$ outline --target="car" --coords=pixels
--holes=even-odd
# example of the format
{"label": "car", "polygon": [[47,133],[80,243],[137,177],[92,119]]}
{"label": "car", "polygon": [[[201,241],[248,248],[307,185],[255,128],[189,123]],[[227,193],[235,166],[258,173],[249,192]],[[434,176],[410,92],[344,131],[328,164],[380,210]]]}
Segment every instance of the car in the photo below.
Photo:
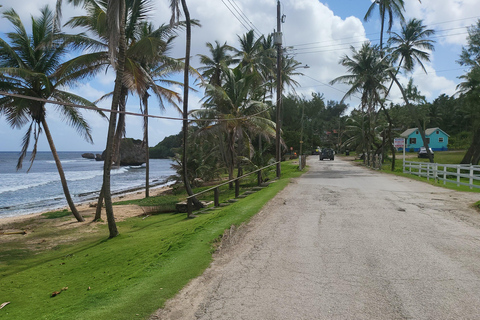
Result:
{"label": "car", "polygon": [[328,159],[333,161],[334,159],[334,151],[331,149],[327,148],[323,148],[320,153],[320,157],[319,155],[320,160]]}
{"label": "car", "polygon": [[[424,147],[420,147],[418,154],[418,158],[428,158],[428,154],[426,148]],[[432,149],[430,148],[429,147],[430,153],[431,153],[433,158],[434,154],[434,153]]]}

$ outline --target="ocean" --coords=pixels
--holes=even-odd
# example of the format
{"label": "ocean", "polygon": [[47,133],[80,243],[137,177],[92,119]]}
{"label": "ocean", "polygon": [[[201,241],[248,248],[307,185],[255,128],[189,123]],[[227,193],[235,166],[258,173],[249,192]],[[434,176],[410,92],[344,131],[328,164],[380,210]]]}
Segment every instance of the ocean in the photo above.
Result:
{"label": "ocean", "polygon": [[[19,152],[0,152],[0,218],[22,215],[57,209],[67,206],[57,169],[51,152],[38,152],[32,167],[28,173],[30,154],[25,158],[22,169],[17,172],[16,168]],[[82,158],[83,152],[58,152],[60,157],[70,192],[75,203],[81,203],[91,201],[97,198],[102,184],[103,174],[103,162]],[[145,187],[145,165],[138,167],[130,167],[126,166],[111,170],[111,186],[112,194],[131,191],[133,189]],[[171,160],[163,159],[150,159],[150,184],[157,186],[167,184],[166,179],[175,173],[171,166]]]}

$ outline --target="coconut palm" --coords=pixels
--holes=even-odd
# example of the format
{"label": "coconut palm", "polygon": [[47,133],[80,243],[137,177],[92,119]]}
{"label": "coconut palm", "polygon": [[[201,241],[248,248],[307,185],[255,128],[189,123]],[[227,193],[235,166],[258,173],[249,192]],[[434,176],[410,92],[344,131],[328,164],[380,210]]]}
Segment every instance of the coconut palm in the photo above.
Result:
{"label": "coconut palm", "polygon": [[209,124],[205,130],[216,131],[222,155],[229,173],[229,180],[233,179],[233,173],[236,164],[240,168],[241,158],[251,159],[253,154],[249,151],[253,150],[251,146],[252,137],[262,135],[264,139],[269,139],[275,136],[275,123],[268,118],[268,106],[261,101],[263,94],[263,88],[260,88],[255,85],[256,81],[254,73],[246,75],[242,72],[243,68],[239,68],[224,70],[225,78],[225,82],[222,87],[205,84],[206,88],[206,100],[204,104],[204,109],[196,111],[197,114],[207,118],[220,120]]}
{"label": "coconut palm", "polygon": [[[18,14],[12,9],[3,13],[3,17],[7,19],[13,26],[15,31],[7,34],[11,44],[0,38],[0,89],[10,93],[37,98],[39,100],[33,100],[20,97],[6,95],[0,99],[0,115],[5,115],[11,127],[20,128],[28,124],[28,128],[23,138],[22,149],[17,165],[17,169],[22,168],[22,162],[27,152],[32,134],[34,138],[33,152],[31,159],[32,164],[35,158],[39,136],[43,130],[46,136],[59,173],[64,193],[70,209],[78,221],[85,221],[75,207],[69,191],[61,163],[56,150],[50,130],[47,123],[47,111],[46,106],[47,100],[85,105],[93,105],[88,100],[68,92],[61,89],[73,83],[80,77],[76,74],[61,72],[62,67],[60,63],[67,54],[67,49],[72,43],[72,37],[53,29],[54,19],[54,13],[46,5],[41,11],[41,16],[37,18],[32,18],[32,34],[28,34]],[[87,141],[92,142],[89,126],[78,110],[67,104],[59,104],[56,108],[65,120],[81,134]]]}
{"label": "coconut palm", "polygon": [[[388,71],[390,66],[387,60],[381,57],[379,46],[373,46],[366,41],[358,51],[353,47],[351,47],[352,53],[352,57],[346,55],[340,60],[340,64],[347,68],[350,74],[338,77],[331,81],[331,84],[342,82],[350,85],[350,89],[346,93],[340,102],[343,102],[346,98],[358,93],[361,95],[361,111],[366,113],[369,118],[369,121],[373,121],[375,112],[377,106],[381,105],[383,93],[387,90],[384,84],[388,78]],[[364,130],[365,139],[364,149],[369,156],[372,140],[368,138],[372,136],[369,130]],[[370,123],[368,127],[373,129],[374,125]]]}
{"label": "coconut palm", "polygon": [[[172,13],[170,23],[172,25],[179,23],[179,19],[181,14],[180,9],[180,3],[185,17],[186,37],[185,55],[184,78],[183,105],[183,125],[182,129],[183,135],[183,151],[182,155],[183,177],[185,188],[189,196],[193,195],[193,191],[188,180],[187,159],[187,150],[188,128],[188,114],[189,92],[189,79],[191,44],[191,27],[192,23],[186,0],[170,0],[170,7]],[[199,208],[203,206],[194,196],[192,200],[196,208]]]}
{"label": "coconut palm", "polygon": [[222,46],[218,41],[215,41],[215,46],[209,42],[206,45],[210,52],[211,57],[204,55],[198,55],[200,58],[200,62],[203,66],[197,69],[202,73],[203,77],[208,80],[208,84],[220,86],[222,83],[222,71],[226,68],[237,61],[227,52],[236,50],[225,42]]}
{"label": "coconut palm", "polygon": [[[393,60],[399,60],[399,67],[403,67],[408,72],[412,71],[415,65],[419,64],[426,73],[426,70],[423,64],[423,61],[430,61],[429,52],[424,50],[434,50],[434,41],[427,38],[434,34],[434,30],[426,28],[423,24],[422,20],[412,19],[405,24],[402,24],[402,29],[400,33],[392,33],[393,37],[389,40],[389,44],[393,46],[390,49],[392,53]],[[430,162],[433,162],[433,157],[428,146],[427,140],[425,136],[424,129],[420,124],[420,121],[415,107],[409,101],[407,92],[399,82],[397,78],[397,74],[390,70],[392,81],[391,87],[395,81],[400,90],[405,101],[411,112],[417,120],[417,126],[423,142],[429,156]],[[386,95],[390,92],[389,88]]]}
{"label": "coconut palm", "polygon": [[372,16],[376,5],[378,5],[379,12],[380,16],[381,25],[380,38],[380,50],[383,51],[383,36],[385,24],[386,15],[388,15],[388,26],[387,30],[391,32],[392,25],[393,27],[394,18],[398,18],[402,22],[405,20],[403,15],[404,7],[404,0],[377,0],[372,2],[366,13],[364,17],[364,21],[368,21]]}

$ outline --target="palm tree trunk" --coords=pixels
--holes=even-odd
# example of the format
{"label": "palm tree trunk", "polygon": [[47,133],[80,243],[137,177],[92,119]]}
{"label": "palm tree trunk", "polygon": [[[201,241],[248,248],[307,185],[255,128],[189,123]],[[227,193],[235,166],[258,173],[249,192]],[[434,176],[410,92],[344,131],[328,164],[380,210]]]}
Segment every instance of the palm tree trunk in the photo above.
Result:
{"label": "palm tree trunk", "polygon": [[100,221],[101,219],[101,211],[103,206],[104,194],[104,189],[102,184],[102,186],[97,203],[95,216],[93,220],[94,221]]}
{"label": "palm tree trunk", "polygon": [[[184,79],[184,86],[183,109],[183,145],[182,166],[183,176],[185,188],[189,196],[194,195],[188,179],[187,156],[188,123],[188,104],[189,82],[190,55],[191,47],[191,24],[189,11],[185,0],[181,0],[182,6],[183,11],[185,15],[186,25],[186,51],[185,56]],[[192,200],[195,207],[198,208],[204,207],[196,197],[193,197]]]}
{"label": "palm tree trunk", "polygon": [[144,137],[143,141],[145,145],[146,157],[146,166],[145,185],[146,186],[145,193],[145,197],[148,198],[149,196],[149,151],[148,130],[148,101],[149,95],[146,91],[142,98],[142,103],[144,107]]}
{"label": "palm tree trunk", "polygon": [[48,126],[44,117],[41,121],[43,127],[53,156],[55,161],[60,178],[64,194],[66,198],[69,207],[78,222],[83,222],[84,218],[80,214],[76,208],[70,194],[65,176],[62,165],[57,152]]}

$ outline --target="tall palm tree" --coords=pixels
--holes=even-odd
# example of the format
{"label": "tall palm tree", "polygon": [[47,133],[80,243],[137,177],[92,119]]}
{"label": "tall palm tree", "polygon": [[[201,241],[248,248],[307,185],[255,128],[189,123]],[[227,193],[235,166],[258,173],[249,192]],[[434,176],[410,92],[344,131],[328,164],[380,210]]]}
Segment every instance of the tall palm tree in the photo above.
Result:
{"label": "tall palm tree", "polygon": [[[183,134],[183,151],[182,158],[183,174],[184,186],[189,196],[193,195],[193,191],[188,180],[187,159],[188,122],[188,114],[189,92],[189,75],[190,65],[191,43],[191,27],[192,23],[186,0],[170,0],[170,7],[172,13],[170,23],[172,25],[179,22],[180,12],[180,3],[185,17],[186,35],[185,64],[184,73],[183,111],[183,126],[182,130]],[[202,207],[202,204],[193,196],[193,203],[198,208]]]}
{"label": "tall palm tree", "polygon": [[[32,19],[32,34],[28,34],[18,14],[12,9],[3,13],[3,17],[7,19],[13,26],[15,31],[7,34],[11,44],[0,38],[0,89],[7,92],[37,98],[41,100],[33,100],[7,95],[0,99],[0,115],[5,115],[11,126],[18,128],[28,124],[28,128],[23,139],[22,150],[17,165],[17,169],[22,168],[22,162],[27,153],[32,133],[34,137],[34,143],[31,161],[33,163],[36,153],[39,135],[44,131],[47,139],[59,173],[63,190],[69,207],[75,217],[79,221],[84,221],[75,206],[70,194],[65,176],[47,121],[46,99],[50,100],[87,105],[93,105],[89,101],[71,93],[62,90],[61,88],[72,84],[79,78],[77,74],[58,71],[62,69],[60,62],[68,53],[67,49],[72,43],[72,37],[53,29],[54,19],[54,13],[47,6],[41,9],[41,17]],[[88,141],[92,142],[89,126],[78,110],[68,105],[57,105],[57,109],[68,123],[76,129]]]}
{"label": "tall palm tree", "polygon": [[[350,85],[350,89],[346,93],[340,102],[342,102],[347,98],[357,93],[361,93],[361,111],[366,113],[370,122],[374,120],[374,116],[377,106],[381,105],[383,93],[387,90],[384,84],[388,78],[387,73],[390,66],[387,60],[382,57],[379,46],[373,46],[366,41],[358,51],[353,47],[351,47],[352,53],[352,57],[346,55],[340,60],[340,64],[347,68],[350,74],[338,77],[331,81],[331,84],[342,82]],[[368,158],[363,160],[368,161],[370,153],[371,144],[373,140],[369,138],[372,136],[370,130],[364,130],[364,149],[367,153]],[[368,128],[375,128],[373,124],[369,123]]]}
{"label": "tall palm tree", "polygon": [[387,31],[391,31],[392,25],[393,27],[394,18],[398,18],[402,23],[405,19],[403,15],[404,7],[404,0],[377,0],[372,2],[366,13],[364,17],[364,21],[368,21],[372,16],[376,5],[378,5],[379,12],[380,16],[381,25],[380,38],[380,51],[383,51],[383,38],[385,23],[386,15],[388,15],[388,26]]}
{"label": "tall palm tree", "polygon": [[[429,52],[424,50],[434,51],[434,41],[427,38],[434,34],[434,30],[430,29],[427,29],[422,20],[412,19],[406,23],[402,23],[402,29],[400,33],[392,33],[393,37],[389,40],[390,48],[393,60],[399,60],[399,67],[403,67],[407,72],[411,72],[416,64],[420,65],[425,72],[427,72],[423,64],[423,61],[430,61],[430,56]],[[421,125],[416,109],[408,100],[408,96],[405,91],[405,90],[398,81],[397,76],[398,71],[394,74],[391,70],[392,83],[386,95],[387,96],[393,83],[395,82],[401,91],[405,101],[411,112],[417,120],[417,126],[431,163],[433,160],[433,156],[430,152],[427,140],[425,136],[424,129]]]}

